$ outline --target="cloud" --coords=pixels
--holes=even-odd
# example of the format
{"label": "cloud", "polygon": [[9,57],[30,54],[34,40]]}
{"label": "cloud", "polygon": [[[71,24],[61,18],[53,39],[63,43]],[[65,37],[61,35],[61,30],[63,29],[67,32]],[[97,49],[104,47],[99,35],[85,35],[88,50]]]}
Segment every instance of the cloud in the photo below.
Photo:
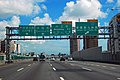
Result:
{"label": "cloud", "polygon": [[0,38],[5,38],[5,30],[6,32],[5,27],[9,26],[10,28],[10,26],[15,27],[19,25],[20,23],[20,18],[18,16],[14,16],[10,19],[12,20],[6,21],[7,20],[0,21]]}
{"label": "cloud", "polygon": [[42,9],[47,10],[47,8],[44,4],[40,5],[42,6]]}
{"label": "cloud", "polygon": [[120,7],[120,0],[117,0],[117,6]]}
{"label": "cloud", "polygon": [[49,25],[53,23],[54,23],[50,17],[48,13],[45,13],[43,18],[37,17],[36,16],[33,20],[32,19],[30,24],[43,25]]}
{"label": "cloud", "polygon": [[107,0],[107,3],[113,3],[115,1],[111,0]]}
{"label": "cloud", "polygon": [[62,16],[59,17],[58,22],[64,20],[71,20],[76,21],[74,20],[78,21],[79,17],[81,20],[89,19],[104,18],[106,17],[107,13],[102,12],[101,10],[102,6],[98,0],[78,0],[75,2],[71,1],[66,3],[66,5],[64,9],[64,13],[63,11]]}
{"label": "cloud", "polygon": [[45,2],[47,0],[34,0],[37,2]]}
{"label": "cloud", "polygon": [[[0,18],[5,18],[15,15],[25,15],[38,14],[40,10],[40,8],[37,3],[38,2],[36,2],[33,0],[0,0]],[[41,2],[39,1],[43,2],[45,0],[37,0],[37,1]]]}
{"label": "cloud", "polygon": [[41,8],[37,5],[35,5],[33,9],[33,14],[38,14],[39,12],[40,10],[41,12]]}
{"label": "cloud", "polygon": [[10,26],[14,26],[18,27],[20,23],[20,17],[16,16],[13,16],[10,22],[9,21]]}

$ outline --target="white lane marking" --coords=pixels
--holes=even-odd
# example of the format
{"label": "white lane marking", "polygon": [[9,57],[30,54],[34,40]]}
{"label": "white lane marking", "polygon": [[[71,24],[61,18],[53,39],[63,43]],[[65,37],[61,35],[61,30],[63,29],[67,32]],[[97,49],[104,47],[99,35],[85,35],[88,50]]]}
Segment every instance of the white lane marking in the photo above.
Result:
{"label": "white lane marking", "polygon": [[95,66],[99,66],[101,65],[97,65]]}
{"label": "white lane marking", "polygon": [[31,65],[32,64],[27,65],[30,67]]}
{"label": "white lane marking", "polygon": [[94,66],[94,64],[91,64],[91,66]]}
{"label": "white lane marking", "polygon": [[71,64],[69,65],[75,66],[75,64]]}
{"label": "white lane marking", "polygon": [[119,80],[120,80],[120,78],[116,78]]}
{"label": "white lane marking", "polygon": [[107,66],[103,66],[101,67],[105,67]]}
{"label": "white lane marking", "polygon": [[60,77],[60,80],[64,80],[64,78],[62,77]]}
{"label": "white lane marking", "polygon": [[92,71],[92,70],[88,68],[82,67],[82,69],[90,71]]}
{"label": "white lane marking", "polygon": [[18,72],[24,69],[25,68],[21,68],[17,70]]}
{"label": "white lane marking", "polygon": [[111,67],[111,69],[117,69],[115,67]]}
{"label": "white lane marking", "polygon": [[2,78],[0,78],[0,80],[2,80]]}
{"label": "white lane marking", "polygon": [[52,66],[52,64],[49,65]]}
{"label": "white lane marking", "polygon": [[53,67],[53,70],[56,71],[56,68]]}

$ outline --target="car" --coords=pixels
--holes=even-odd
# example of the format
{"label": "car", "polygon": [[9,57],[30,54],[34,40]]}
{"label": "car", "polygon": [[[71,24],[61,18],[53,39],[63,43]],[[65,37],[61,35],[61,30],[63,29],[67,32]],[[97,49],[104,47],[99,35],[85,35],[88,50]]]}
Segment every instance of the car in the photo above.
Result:
{"label": "car", "polygon": [[68,61],[72,61],[74,59],[72,57],[68,57]]}
{"label": "car", "polygon": [[50,61],[55,61],[55,59],[56,58],[52,57],[51,56]]}
{"label": "car", "polygon": [[46,58],[44,54],[42,52],[39,56],[39,61],[45,61]]}
{"label": "car", "polygon": [[38,57],[33,57],[33,61],[38,61]]}
{"label": "car", "polygon": [[66,58],[62,57],[61,56],[60,61],[65,61],[65,59]]}
{"label": "car", "polygon": [[5,64],[13,63],[13,61],[11,60],[7,60],[6,59]]}
{"label": "car", "polygon": [[42,61],[45,61],[45,59],[39,59],[40,63]]}

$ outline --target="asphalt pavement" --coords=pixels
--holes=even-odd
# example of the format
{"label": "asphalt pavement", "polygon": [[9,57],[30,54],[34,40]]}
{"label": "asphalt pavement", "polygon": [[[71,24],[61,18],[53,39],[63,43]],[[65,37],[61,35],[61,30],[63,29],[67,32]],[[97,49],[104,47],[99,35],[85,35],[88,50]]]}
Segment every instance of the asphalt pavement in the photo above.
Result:
{"label": "asphalt pavement", "polygon": [[58,61],[50,61],[48,60],[44,62],[34,61],[18,63],[9,64],[4,66],[0,66],[0,80],[120,80],[120,65],[110,64],[94,62],[80,61],[61,61],[61,62],[57,60]]}

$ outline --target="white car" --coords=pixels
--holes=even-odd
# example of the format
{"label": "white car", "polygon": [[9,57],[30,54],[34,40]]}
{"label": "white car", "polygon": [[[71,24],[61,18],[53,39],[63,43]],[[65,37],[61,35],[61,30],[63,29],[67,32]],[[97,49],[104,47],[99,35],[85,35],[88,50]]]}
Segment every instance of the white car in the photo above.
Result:
{"label": "white car", "polygon": [[51,60],[49,61],[55,61],[55,58],[53,57],[49,59]]}
{"label": "white car", "polygon": [[72,61],[74,59],[72,57],[68,57],[68,61]]}

